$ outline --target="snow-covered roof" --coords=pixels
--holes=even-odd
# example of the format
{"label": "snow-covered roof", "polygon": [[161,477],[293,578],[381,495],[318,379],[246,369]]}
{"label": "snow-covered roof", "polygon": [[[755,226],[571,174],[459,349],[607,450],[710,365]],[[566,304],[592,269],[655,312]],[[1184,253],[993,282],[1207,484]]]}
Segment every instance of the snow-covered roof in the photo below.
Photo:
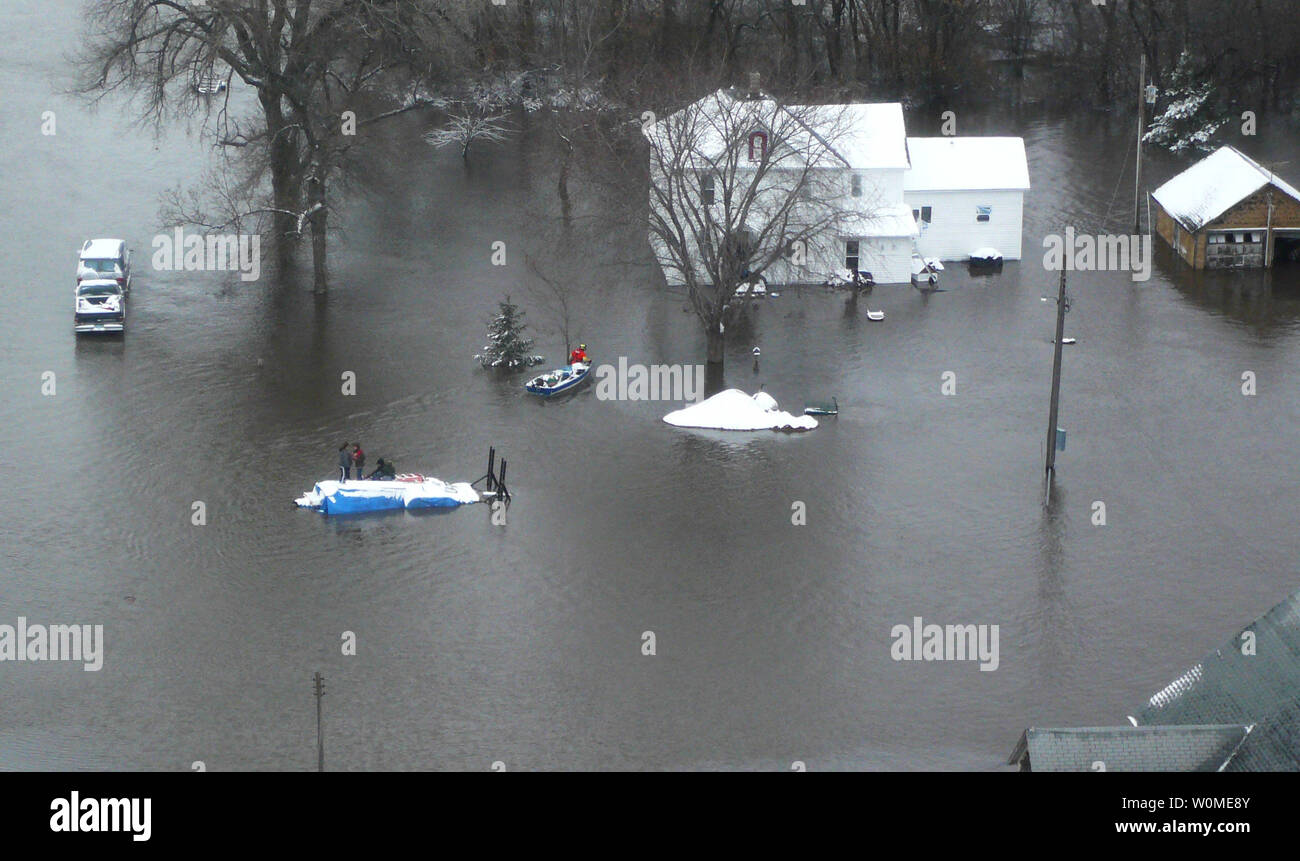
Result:
{"label": "snow-covered roof", "polygon": [[1280,179],[1252,159],[1231,146],[1224,146],[1159,187],[1152,195],[1162,208],[1189,230],[1196,231],[1270,183],[1300,203],[1300,191]]}
{"label": "snow-covered roof", "polygon": [[[737,127],[751,123],[764,128],[783,128],[790,132],[786,143],[798,152],[811,153],[819,151],[816,142],[827,148],[835,163],[854,169],[906,168],[908,164],[904,118],[901,104],[783,105],[765,94],[753,99],[740,98],[721,88],[652,125],[645,134],[653,143],[672,127],[669,123],[687,111],[699,112],[693,136],[694,147],[703,156],[715,158],[721,150],[725,137],[735,138]],[[672,147],[665,142],[666,151]]]}
{"label": "snow-covered roof", "polygon": [[910,137],[906,139],[912,168],[903,175],[905,191],[1020,190],[1030,189],[1029,171],[1023,139],[1018,137]]}
{"label": "snow-covered roof", "polygon": [[858,103],[852,104],[817,106],[791,106],[791,110],[802,116],[805,111],[813,118],[824,114],[828,124],[844,124],[844,128],[834,143],[834,148],[851,169],[903,169],[909,166],[903,110],[900,103]]}
{"label": "snow-covered roof", "polygon": [[855,216],[840,226],[840,232],[844,237],[914,237],[919,235],[919,229],[910,207],[904,204],[899,204],[884,207],[872,213]]}
{"label": "snow-covered roof", "polygon": [[106,259],[118,257],[125,241],[118,239],[92,239],[85,242],[80,253],[81,259]]}

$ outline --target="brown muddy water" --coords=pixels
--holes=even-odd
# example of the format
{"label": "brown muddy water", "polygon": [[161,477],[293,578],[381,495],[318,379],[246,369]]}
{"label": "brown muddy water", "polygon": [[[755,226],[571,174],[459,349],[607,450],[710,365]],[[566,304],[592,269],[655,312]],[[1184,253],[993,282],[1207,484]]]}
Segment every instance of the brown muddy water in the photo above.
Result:
{"label": "brown muddy water", "polygon": [[[1054,276],[1042,270],[1042,236],[1064,229],[1127,232],[1132,176],[1120,174],[1131,125],[1127,117],[987,114],[962,131],[1024,135],[1034,184],[1025,216],[1026,261],[982,279],[951,265],[939,294],[879,286],[867,304],[888,314],[873,324],[833,293],[789,291],[766,302],[729,342],[728,385],[767,391],[796,412],[805,399],[837,397],[843,412],[807,435],[693,433],[659,421],[675,404],[599,401],[593,391],[545,404],[472,362],[494,303],[507,292],[529,310],[523,250],[537,243],[533,211],[554,196],[553,164],[536,136],[474,153],[470,167],[419,142],[420,120],[389,127],[388,153],[347,197],[329,301],[209,274],[152,271],[147,264],[163,189],[201,178],[210,150],[179,122],[157,137],[134,127],[120,101],[92,111],[63,92],[77,2],[4,3],[0,28],[26,37],[0,44],[4,336],[0,340],[0,472],[9,477],[0,500],[0,621],[104,625],[104,668],[93,673],[69,663],[0,663],[0,768],[214,770],[315,768],[313,670],[326,674],[326,757],[330,769],[623,769],[873,769],[998,769],[1026,725],[1120,725],[1148,696],[1297,586],[1300,423],[1300,277],[1295,271],[1193,275],[1162,252],[1148,283],[1110,272],[1074,274],[1060,424],[1070,431],[1051,506],[1044,507],[1041,471],[1051,365]],[[657,288],[642,245],[614,234],[584,251],[591,272],[578,289],[580,334],[601,361],[697,363],[704,345],[681,301]],[[409,469],[460,481],[480,476],[489,444],[508,456],[515,501],[502,528],[482,505],[440,515],[390,514],[332,520],[290,507],[290,499],[333,471],[335,447],[346,438]],[[138,254],[128,333],[121,339],[74,339],[70,318],[75,252],[85,237],[126,237]],[[912,621],[1000,625],[999,668],[891,660],[891,627]],[[1242,147],[1260,159],[1300,159],[1288,129],[1267,129]],[[563,346],[534,309],[539,351],[557,360]],[[1154,159],[1153,184],[1177,170],[1174,159]],[[491,244],[506,242],[509,265],[491,266]],[[1245,370],[1257,373],[1258,396],[1240,394]],[[190,525],[193,501],[206,503],[208,525]],[[1108,525],[1091,525],[1093,501],[1107,503]],[[640,654],[644,631],[656,633],[657,656]],[[956,373],[957,396],[939,393],[944,372]],[[791,525],[793,502],[806,503],[807,526]],[[40,134],[45,110],[56,112],[57,135]],[[357,395],[340,394],[343,372],[356,373]],[[344,631],[356,633],[358,654],[340,654]],[[40,393],[45,371],[58,380],[55,396]]]}

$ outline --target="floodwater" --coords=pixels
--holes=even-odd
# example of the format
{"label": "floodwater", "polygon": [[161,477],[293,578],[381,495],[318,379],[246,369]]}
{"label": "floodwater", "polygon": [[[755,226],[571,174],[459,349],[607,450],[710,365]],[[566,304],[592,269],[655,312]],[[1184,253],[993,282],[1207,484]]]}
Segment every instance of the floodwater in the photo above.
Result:
{"label": "floodwater", "polygon": [[[527,289],[526,255],[588,271],[576,283],[578,334],[603,362],[699,362],[704,345],[680,299],[657,290],[642,247],[616,234],[560,261],[538,249],[536,211],[554,198],[553,168],[540,134],[461,158],[425,147],[418,119],[389,127],[386,156],[346,198],[329,300],[213,274],[153,271],[148,264],[163,189],[201,181],[210,150],[181,122],[154,137],[116,100],[93,111],[66,95],[68,34],[80,31],[73,0],[0,6],[0,29],[27,37],[0,43],[0,208],[5,211],[0,470],[9,479],[0,500],[0,623],[103,624],[106,647],[99,673],[71,663],[0,663],[0,769],[308,769],[316,767],[312,672],[324,672],[326,758],[329,769],[695,769],[970,769],[1000,769],[1025,726],[1121,724],[1147,697],[1296,587],[1299,421],[1300,275],[1292,271],[1192,275],[1162,250],[1149,283],[1118,274],[1073,274],[1060,423],[1069,430],[1051,504],[1044,506],[1042,467],[1051,367],[1055,277],[1041,269],[1041,237],[1064,229],[1128,231],[1132,175],[1120,173],[1131,124],[1126,116],[987,115],[962,131],[1024,135],[1034,184],[1025,213],[1025,262],[985,279],[951,265],[938,294],[881,286],[863,304],[888,313],[873,324],[835,293],[790,291],[768,300],[729,342],[727,384],[767,391],[796,412],[804,400],[837,397],[843,411],[809,435],[693,433],[659,421],[675,404],[598,401],[593,390],[545,404],[473,362],[495,302],[509,292],[539,328],[537,349],[556,360],[564,347]],[[333,470],[335,448],[347,439],[408,469],[459,481],[482,475],[489,445],[507,457],[514,502],[502,527],[485,507],[327,519],[289,502]],[[75,252],[85,237],[124,236],[137,251],[127,336],[75,340],[70,324]],[[893,661],[890,629],[917,616],[934,623],[999,625],[1000,666]],[[1263,159],[1297,159],[1300,148],[1270,126],[1243,147]],[[1154,159],[1152,183],[1175,172],[1173,159]],[[1242,372],[1257,374],[1258,395],[1241,395]],[[506,242],[507,266],[490,264],[494,241]],[[1091,524],[1093,501],[1106,502],[1107,525]],[[40,134],[45,110],[56,113],[57,134]],[[356,373],[356,396],[340,393],[344,372]],[[944,372],[956,374],[956,396],[940,394]],[[794,502],[806,504],[807,525],[791,525]],[[194,502],[205,503],[207,525],[191,525]],[[356,634],[357,655],[341,654],[344,632]],[[655,633],[657,655],[640,652],[645,631]]]}

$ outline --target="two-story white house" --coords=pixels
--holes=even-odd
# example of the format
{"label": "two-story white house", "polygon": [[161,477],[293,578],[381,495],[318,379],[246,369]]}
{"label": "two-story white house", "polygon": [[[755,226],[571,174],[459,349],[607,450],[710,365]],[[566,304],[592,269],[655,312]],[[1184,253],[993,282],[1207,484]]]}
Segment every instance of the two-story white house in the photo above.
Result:
{"label": "two-story white house", "polygon": [[[768,254],[793,235],[803,237],[763,272],[770,284],[812,284],[853,269],[869,271],[878,284],[910,281],[914,253],[947,260],[965,260],[976,247],[995,246],[1007,260],[1020,259],[1023,197],[1029,185],[1023,140],[1016,138],[907,138],[901,104],[785,105],[758,91],[745,95],[721,89],[644,130],[651,145],[651,242],[669,284],[682,285],[681,259],[718,253],[699,237],[720,224],[734,224],[752,246]],[[837,212],[812,234],[798,229],[799,215],[833,210]],[[750,183],[756,175],[766,191],[755,196]],[[753,203],[743,212],[734,211],[742,199]],[[665,253],[665,243],[676,246],[678,254]]]}

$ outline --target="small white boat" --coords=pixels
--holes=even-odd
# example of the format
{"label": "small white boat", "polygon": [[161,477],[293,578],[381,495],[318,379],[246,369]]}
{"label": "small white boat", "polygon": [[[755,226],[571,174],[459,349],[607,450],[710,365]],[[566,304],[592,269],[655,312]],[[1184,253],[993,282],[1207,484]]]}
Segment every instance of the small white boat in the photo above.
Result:
{"label": "small white boat", "polygon": [[865,314],[869,320],[878,321],[885,319],[885,312],[882,310],[874,310],[868,309]]}

